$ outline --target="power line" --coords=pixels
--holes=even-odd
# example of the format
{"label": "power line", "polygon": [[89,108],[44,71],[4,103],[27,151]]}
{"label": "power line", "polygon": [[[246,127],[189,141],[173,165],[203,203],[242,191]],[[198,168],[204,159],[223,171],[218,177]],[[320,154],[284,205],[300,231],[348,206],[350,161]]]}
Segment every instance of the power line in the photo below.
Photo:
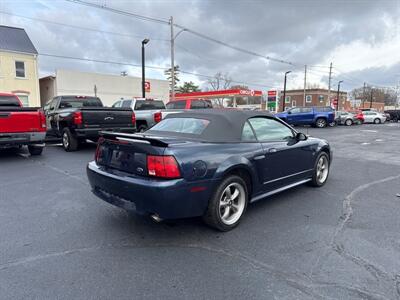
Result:
{"label": "power line", "polygon": [[[103,60],[88,58],[76,57],[72,56],[58,55],[46,53],[39,53],[40,56],[50,57],[62,59],[78,60],[79,61],[91,62],[109,64],[119,65],[130,66],[141,68],[141,64],[134,64],[125,62],[121,62],[108,60]],[[238,81],[232,79],[231,82],[233,83],[249,85],[256,86],[271,88],[273,87],[265,84],[248,82]],[[179,70],[180,73],[198,76],[198,77],[202,77],[212,79],[216,77],[212,75],[198,74],[200,73],[198,73],[181,70]],[[157,66],[150,66],[146,65],[146,68],[154,69],[159,70],[168,70],[169,68]]]}
{"label": "power line", "polygon": [[[83,27],[75,25],[68,24],[47,20],[39,19],[21,15],[8,12],[4,11],[0,11],[0,15],[1,14],[18,17],[18,18],[22,18],[38,22],[46,23],[55,25],[60,26],[72,28],[82,30],[94,32],[98,33],[114,35],[133,38],[142,39],[145,37],[143,36],[135,35],[124,33],[113,32],[109,31],[105,31],[92,28]],[[163,39],[151,38],[153,40],[168,41],[167,39]]]}
{"label": "power line", "polygon": [[109,7],[104,5],[100,5],[93,3],[83,1],[79,0],[64,0],[66,1],[91,7],[96,8],[107,10],[111,12],[116,13],[127,16],[136,18],[142,20],[158,23],[169,25],[169,21],[165,19],[160,19],[152,17],[145,16],[121,10]]}
{"label": "power line", "polygon": [[[297,65],[293,63],[282,59],[275,58],[270,56],[260,54],[250,50],[229,44],[196,31],[180,25],[174,23],[174,26],[178,28],[188,32],[196,36],[213,42],[235,50],[237,51],[268,60],[289,65],[295,66]],[[170,24],[168,20],[155,18],[153,17],[149,17],[138,14],[125,11],[108,7],[109,6],[100,5],[79,0],[64,0],[66,1],[87,6],[110,11],[111,12],[127,16],[136,18],[142,20],[154,22],[163,24],[168,25]]]}

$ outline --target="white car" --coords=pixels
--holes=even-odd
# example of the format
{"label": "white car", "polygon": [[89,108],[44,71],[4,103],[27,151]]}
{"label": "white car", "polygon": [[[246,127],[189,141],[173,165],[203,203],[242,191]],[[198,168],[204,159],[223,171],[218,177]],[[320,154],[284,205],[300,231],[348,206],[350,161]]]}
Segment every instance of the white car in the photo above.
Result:
{"label": "white car", "polygon": [[363,111],[364,119],[364,123],[369,123],[380,124],[385,122],[386,120],[386,115],[376,111]]}

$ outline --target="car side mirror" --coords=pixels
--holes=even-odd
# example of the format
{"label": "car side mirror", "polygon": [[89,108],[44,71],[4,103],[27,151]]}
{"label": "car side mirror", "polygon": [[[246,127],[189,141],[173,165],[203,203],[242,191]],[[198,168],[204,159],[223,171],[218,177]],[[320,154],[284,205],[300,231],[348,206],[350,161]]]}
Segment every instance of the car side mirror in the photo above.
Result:
{"label": "car side mirror", "polygon": [[308,139],[307,135],[301,132],[298,132],[296,135],[296,140],[300,141],[304,141]]}
{"label": "car side mirror", "polygon": [[292,112],[291,111],[287,111],[287,114],[291,114]]}

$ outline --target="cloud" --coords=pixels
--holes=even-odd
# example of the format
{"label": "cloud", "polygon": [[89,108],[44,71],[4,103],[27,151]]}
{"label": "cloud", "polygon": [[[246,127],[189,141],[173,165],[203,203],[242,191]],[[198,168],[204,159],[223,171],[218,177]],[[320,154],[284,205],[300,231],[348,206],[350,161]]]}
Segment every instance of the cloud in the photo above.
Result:
{"label": "cloud", "polygon": [[[250,87],[267,90],[269,86],[280,88],[283,83],[283,72],[292,70],[288,83],[289,88],[303,87],[304,63],[309,65],[309,83],[319,83],[326,86],[329,62],[333,62],[335,79],[340,80],[340,75],[354,78],[345,85],[349,90],[361,82],[378,80],[382,85],[396,83],[396,71],[380,77],[374,72],[382,72],[398,66],[400,56],[399,1],[316,1],[310,0],[296,1],[292,0],[280,1],[199,1],[95,1],[91,2],[167,20],[173,14],[176,23],[233,45],[263,54],[293,62],[294,66],[285,65],[249,55],[197,37],[185,31],[176,40],[176,62],[182,70],[211,76],[218,72],[228,73],[234,80],[248,83]],[[71,56],[126,62],[140,65],[140,41],[147,36],[151,41],[146,47],[146,64],[166,67],[170,65],[169,26],[140,20],[102,10],[62,1],[41,1],[30,4],[28,10],[21,9],[23,4],[13,1],[2,1],[0,9],[37,18],[84,27],[130,35],[126,36],[108,34],[55,25],[0,14],[2,23],[24,27],[40,52]],[[40,56],[40,74],[46,74],[62,68],[118,74],[124,69],[132,75],[140,75],[140,69],[134,67],[57,59]],[[191,80],[206,86],[206,78],[181,74],[181,80]],[[148,77],[164,78],[163,71],[148,69]],[[265,85],[263,88],[253,83]]]}

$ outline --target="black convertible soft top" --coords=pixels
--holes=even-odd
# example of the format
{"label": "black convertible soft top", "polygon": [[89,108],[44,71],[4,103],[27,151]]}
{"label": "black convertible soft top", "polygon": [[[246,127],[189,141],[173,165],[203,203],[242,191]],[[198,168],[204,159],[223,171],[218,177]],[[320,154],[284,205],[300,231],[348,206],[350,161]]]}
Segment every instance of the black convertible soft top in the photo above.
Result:
{"label": "black convertible soft top", "polygon": [[[204,141],[213,142],[241,142],[242,132],[244,124],[248,118],[257,117],[274,117],[270,112],[264,111],[256,111],[232,109],[198,109],[200,110],[187,111],[180,113],[167,115],[165,119],[178,118],[191,118],[204,119],[210,121],[210,123],[200,135],[188,135],[183,134],[180,136],[185,136]],[[156,134],[160,134],[162,132],[153,132]],[[151,129],[150,131],[146,133],[151,133]]]}

